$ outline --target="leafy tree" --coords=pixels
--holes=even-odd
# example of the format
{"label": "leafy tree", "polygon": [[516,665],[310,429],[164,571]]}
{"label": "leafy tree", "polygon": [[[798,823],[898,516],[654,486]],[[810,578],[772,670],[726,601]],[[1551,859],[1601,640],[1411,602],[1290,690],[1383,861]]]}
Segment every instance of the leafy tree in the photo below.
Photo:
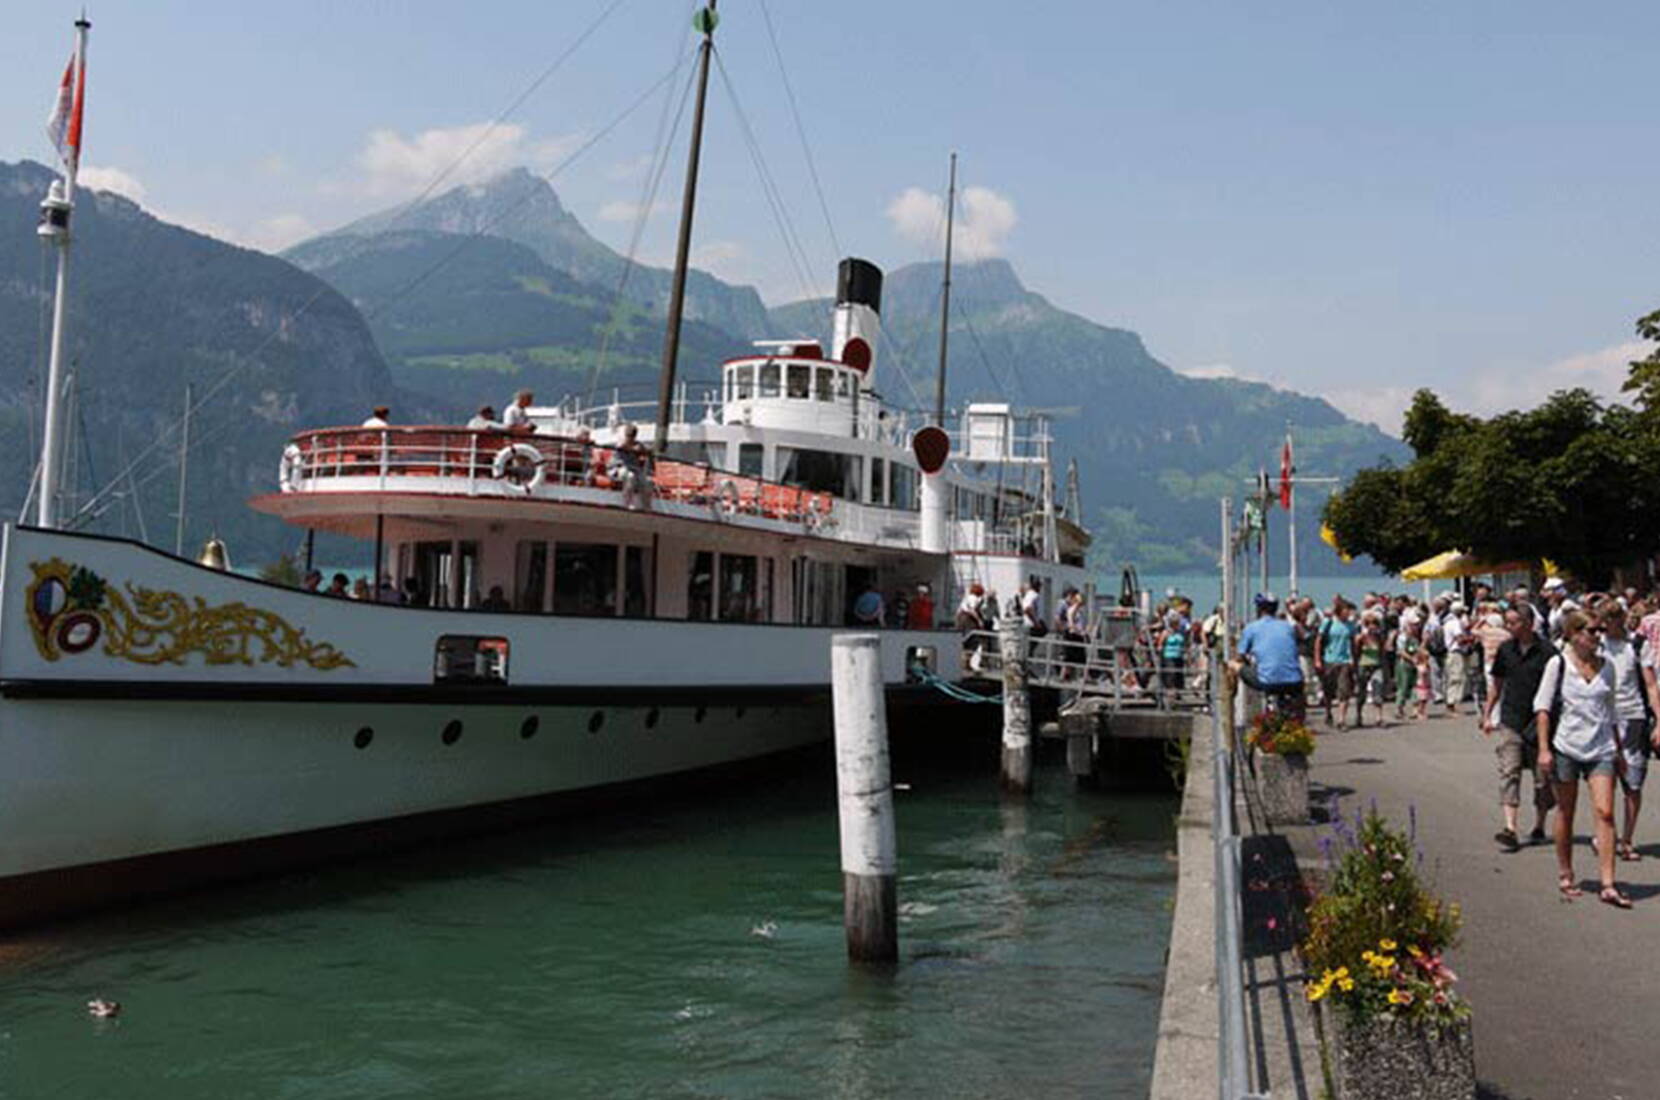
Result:
{"label": "leafy tree", "polygon": [[[1644,358],[1630,363],[1628,377],[1622,388],[1623,392],[1634,393],[1637,404],[1647,412],[1660,414],[1660,346]],[[1653,342],[1660,342],[1660,309],[1639,319],[1634,327],[1640,339]]]}
{"label": "leafy tree", "polygon": [[[1660,497],[1660,353],[1632,366],[1632,382],[1643,411],[1601,404],[1589,391],[1560,391],[1532,410],[1510,412],[1486,420],[1449,411],[1432,391],[1419,390],[1406,417],[1404,433],[1416,457],[1406,468],[1383,466],[1360,471],[1327,505],[1324,518],[1347,553],[1363,553],[1394,572],[1443,550],[1461,549],[1493,563],[1555,561],[1592,585],[1604,585],[1616,570],[1654,553],[1660,540],[1654,518]],[[1660,312],[1639,322],[1640,333],[1660,335]]]}

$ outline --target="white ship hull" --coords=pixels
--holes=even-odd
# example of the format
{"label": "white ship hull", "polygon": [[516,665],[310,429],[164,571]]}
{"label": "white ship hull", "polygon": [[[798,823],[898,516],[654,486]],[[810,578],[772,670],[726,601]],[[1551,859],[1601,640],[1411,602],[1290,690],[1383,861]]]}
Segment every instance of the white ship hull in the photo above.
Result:
{"label": "white ship hull", "polygon": [[[10,923],[191,880],[360,847],[393,831],[431,832],[623,789],[629,785],[754,760],[829,737],[829,628],[563,617],[380,607],[310,595],[197,567],[124,541],[8,528],[0,596],[0,922]],[[501,638],[509,647],[507,684],[434,683],[434,645],[444,634]],[[884,676],[896,696],[929,691],[905,684],[906,651],[927,651],[938,668],[956,668],[958,642],[949,632],[884,631]],[[102,597],[76,569],[104,583]]]}

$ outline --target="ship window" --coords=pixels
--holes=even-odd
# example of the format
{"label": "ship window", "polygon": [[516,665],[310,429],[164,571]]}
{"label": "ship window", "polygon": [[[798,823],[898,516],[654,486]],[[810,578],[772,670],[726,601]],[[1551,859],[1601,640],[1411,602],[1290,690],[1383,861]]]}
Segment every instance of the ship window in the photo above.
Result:
{"label": "ship window", "polygon": [[436,642],[433,679],[435,683],[465,683],[506,684],[508,680],[509,641],[505,638],[464,635],[442,635]]}
{"label": "ship window", "polygon": [[738,474],[747,477],[763,477],[763,445],[758,443],[740,443],[739,448]]}
{"label": "ship window", "polygon": [[615,615],[617,611],[618,548],[614,545],[559,542],[555,547],[553,611],[560,614],[599,615]]}
{"label": "ship window", "polygon": [[758,396],[763,398],[780,396],[780,365],[775,362],[767,362],[760,367],[759,378]]}
{"label": "ship window", "polygon": [[915,511],[919,508],[918,488],[919,484],[919,475],[917,470],[906,465],[895,462],[892,466],[892,490],[891,503],[893,507]]}
{"label": "ship window", "polygon": [[517,544],[514,593],[514,609],[521,611],[542,611],[544,607],[547,575],[547,543],[540,541],[521,541]]}
{"label": "ship window", "polygon": [[871,481],[869,499],[872,504],[883,504],[886,500],[886,473],[887,465],[885,459],[874,456],[871,460]]}
{"label": "ship window", "polygon": [[816,369],[814,396],[818,401],[829,402],[833,400],[835,389],[835,376],[837,372],[833,368],[821,367]]}
{"label": "ship window", "polygon": [[623,614],[628,617],[645,617],[648,612],[651,577],[650,565],[651,557],[649,549],[641,546],[627,546],[624,552],[624,591]]}
{"label": "ship window", "polygon": [[713,596],[714,554],[709,551],[694,551],[691,556],[688,578],[688,618],[694,620],[709,620],[713,618]]}
{"label": "ship window", "polygon": [[735,382],[733,395],[735,400],[747,400],[754,396],[754,368],[750,364],[734,368],[733,375]]}
{"label": "ship window", "polygon": [[785,447],[779,447],[777,462],[779,469],[777,480],[785,484],[817,492],[828,492],[845,499],[856,501],[860,499],[860,476],[862,472],[862,460],[857,456],[834,452]]}
{"label": "ship window", "polygon": [[846,371],[835,371],[836,396],[840,398],[846,398],[850,396],[851,390],[851,374]]}
{"label": "ship window", "polygon": [[805,399],[809,397],[811,374],[811,368],[803,364],[790,364],[787,371],[788,387],[787,397],[794,399]]}
{"label": "ship window", "polygon": [[761,606],[758,590],[758,565],[756,556],[721,554],[719,567],[721,599],[720,617],[723,621],[742,622],[759,621]]}

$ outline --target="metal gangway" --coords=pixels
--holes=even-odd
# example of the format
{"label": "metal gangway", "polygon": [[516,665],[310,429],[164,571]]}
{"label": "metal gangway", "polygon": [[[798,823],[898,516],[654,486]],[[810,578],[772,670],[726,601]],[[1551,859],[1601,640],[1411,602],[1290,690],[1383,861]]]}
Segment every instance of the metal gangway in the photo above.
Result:
{"label": "metal gangway", "polygon": [[[1195,644],[1188,647],[1187,659],[1180,665],[1159,661],[1141,624],[1131,615],[1106,615],[1097,620],[1086,637],[1050,633],[1034,637],[1022,630],[1026,686],[1055,689],[1078,700],[1091,699],[1095,707],[1116,710],[1202,711],[1210,707],[1212,678],[1218,669],[1218,658]],[[1004,662],[998,630],[967,631],[962,646],[965,678],[1002,679]]]}

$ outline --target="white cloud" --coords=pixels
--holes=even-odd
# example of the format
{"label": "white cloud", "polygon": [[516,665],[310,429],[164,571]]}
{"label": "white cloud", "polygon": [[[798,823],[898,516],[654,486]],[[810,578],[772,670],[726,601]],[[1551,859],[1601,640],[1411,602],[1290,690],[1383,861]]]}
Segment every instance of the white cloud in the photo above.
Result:
{"label": "white cloud", "polygon": [[[598,220],[609,222],[632,223],[640,216],[642,207],[640,203],[623,200],[617,200],[602,204],[597,213]],[[648,216],[655,216],[669,209],[669,203],[660,200],[652,203]]]}
{"label": "white cloud", "polygon": [[1404,414],[1411,402],[1417,387],[1403,387],[1351,388],[1326,391],[1320,394],[1340,411],[1355,420],[1374,425],[1387,434],[1398,438],[1401,433]]}
{"label": "white cloud", "polygon": [[[1013,202],[986,187],[967,187],[961,194],[961,209],[954,225],[954,254],[969,262],[1002,254],[1005,242],[1018,220]],[[885,210],[897,233],[906,240],[930,249],[943,249],[945,226],[945,200],[941,195],[911,186],[892,201]]]}
{"label": "white cloud", "polygon": [[119,168],[104,166],[82,165],[77,176],[78,185],[89,189],[113,192],[143,204],[148,190],[135,176]]}
{"label": "white cloud", "polygon": [[277,215],[257,222],[237,238],[237,242],[262,251],[277,253],[292,245],[316,235],[319,231],[316,225],[302,215],[290,213]]}
{"label": "white cloud", "polygon": [[607,178],[616,181],[636,180],[642,178],[655,162],[654,157],[647,153],[642,153],[629,160],[615,163],[605,171]]}
{"label": "white cloud", "polygon": [[360,175],[346,189],[371,198],[402,198],[418,193],[441,173],[447,173],[440,187],[478,183],[514,166],[549,169],[581,139],[574,136],[532,141],[523,125],[478,123],[453,127],[427,129],[409,138],[391,129],[373,130],[355,159]]}
{"label": "white cloud", "polygon": [[1219,363],[1186,368],[1178,368],[1177,373],[1196,379],[1230,379],[1255,382],[1265,382],[1266,380],[1255,376],[1243,374],[1230,364]]}
{"label": "white cloud", "polygon": [[1583,388],[1606,400],[1629,400],[1620,390],[1628,375],[1628,364],[1649,354],[1654,345],[1639,341],[1631,341],[1562,358],[1541,368],[1493,367],[1479,371],[1463,388],[1464,403],[1471,411],[1485,415],[1535,406],[1557,390]]}
{"label": "white cloud", "polygon": [[744,248],[736,242],[728,240],[714,240],[692,249],[690,260],[692,266],[710,272],[729,282],[741,281],[743,277],[736,261],[742,260],[746,255]]}

